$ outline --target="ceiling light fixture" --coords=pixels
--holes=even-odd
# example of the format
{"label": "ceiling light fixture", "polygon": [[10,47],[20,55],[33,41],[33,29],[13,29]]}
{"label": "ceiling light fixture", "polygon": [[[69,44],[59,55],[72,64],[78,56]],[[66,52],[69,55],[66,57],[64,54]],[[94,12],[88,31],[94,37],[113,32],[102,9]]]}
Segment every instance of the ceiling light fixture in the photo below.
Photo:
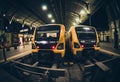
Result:
{"label": "ceiling light fixture", "polygon": [[53,23],[56,21],[53,19],[50,21]]}
{"label": "ceiling light fixture", "polygon": [[6,15],[7,14],[3,14],[4,18]]}
{"label": "ceiling light fixture", "polygon": [[86,14],[84,10],[81,10],[80,13],[81,15],[85,15]]}
{"label": "ceiling light fixture", "polygon": [[52,14],[48,14],[48,18],[52,18]]}
{"label": "ceiling light fixture", "polygon": [[47,10],[47,5],[42,5],[42,10]]}

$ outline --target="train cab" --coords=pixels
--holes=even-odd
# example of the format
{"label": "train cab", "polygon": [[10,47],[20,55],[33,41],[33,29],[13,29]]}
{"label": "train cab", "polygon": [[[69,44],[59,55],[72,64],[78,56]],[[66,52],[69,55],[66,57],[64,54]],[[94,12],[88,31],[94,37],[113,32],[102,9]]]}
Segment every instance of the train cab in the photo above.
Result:
{"label": "train cab", "polygon": [[35,28],[34,33],[34,37],[32,43],[32,53],[37,56],[37,59],[40,60],[45,59],[43,60],[57,61],[61,61],[65,54],[65,29],[64,25],[60,24],[46,24],[48,25],[44,25],[37,28]]}
{"label": "train cab", "polygon": [[99,41],[97,32],[95,28],[95,27],[83,25],[79,25],[75,26],[72,26],[68,32],[67,35],[68,35],[67,38],[69,45],[69,47],[71,51],[74,56],[82,56],[86,55],[86,53],[92,52],[93,54],[97,51],[98,51],[100,47],[99,46]]}

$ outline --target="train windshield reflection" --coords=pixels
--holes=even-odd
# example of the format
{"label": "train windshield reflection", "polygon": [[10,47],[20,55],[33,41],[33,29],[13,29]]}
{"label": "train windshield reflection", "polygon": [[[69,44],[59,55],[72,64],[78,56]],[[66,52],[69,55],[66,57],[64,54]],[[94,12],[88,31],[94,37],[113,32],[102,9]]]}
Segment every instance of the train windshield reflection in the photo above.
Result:
{"label": "train windshield reflection", "polygon": [[92,28],[86,29],[80,28],[76,28],[76,30],[78,38],[78,39],[82,40],[80,39],[84,40],[82,39],[87,40],[92,39],[96,39],[96,33],[94,29]]}
{"label": "train windshield reflection", "polygon": [[[35,39],[38,40],[42,39],[43,41],[43,39],[52,40],[50,39],[57,41],[59,40],[60,33],[59,28],[54,28],[54,29],[50,27],[49,28],[47,27],[42,28],[42,27],[38,29],[37,28]],[[51,29],[50,30],[50,28],[51,28]]]}

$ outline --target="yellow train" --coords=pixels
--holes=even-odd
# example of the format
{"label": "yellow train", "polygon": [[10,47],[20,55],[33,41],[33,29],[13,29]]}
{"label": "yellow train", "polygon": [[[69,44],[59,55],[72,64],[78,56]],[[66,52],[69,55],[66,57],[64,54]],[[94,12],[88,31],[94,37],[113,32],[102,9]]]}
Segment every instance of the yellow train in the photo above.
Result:
{"label": "yellow train", "polygon": [[64,25],[60,24],[45,24],[47,25],[43,25],[37,28],[35,28],[32,42],[32,51],[33,55],[35,55],[36,56],[38,61],[41,60],[49,61],[53,61],[60,62],[63,58],[65,54],[65,29]]}
{"label": "yellow train", "polygon": [[74,56],[79,57],[86,55],[90,52],[92,52],[94,56],[94,53],[100,49],[99,45],[99,41],[97,32],[95,28],[95,27],[84,25],[78,25],[76,26],[72,26],[67,33],[67,43],[70,43],[68,44],[71,51]]}

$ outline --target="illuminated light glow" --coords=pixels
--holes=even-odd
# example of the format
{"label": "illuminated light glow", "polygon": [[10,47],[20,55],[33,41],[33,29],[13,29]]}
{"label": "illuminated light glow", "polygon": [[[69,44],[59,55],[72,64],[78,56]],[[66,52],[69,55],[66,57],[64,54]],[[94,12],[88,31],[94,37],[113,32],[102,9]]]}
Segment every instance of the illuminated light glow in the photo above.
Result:
{"label": "illuminated light glow", "polygon": [[4,18],[6,15],[7,14],[3,14]]}
{"label": "illuminated light glow", "polygon": [[88,27],[82,29],[89,30],[90,30],[90,28],[86,28]]}
{"label": "illuminated light glow", "polygon": [[79,20],[80,23],[83,23],[81,22],[83,21]]}
{"label": "illuminated light glow", "polygon": [[85,40],[82,40],[79,42],[84,43],[85,43]]}
{"label": "illuminated light glow", "polygon": [[40,41],[39,43],[45,44],[49,43],[46,41]]}
{"label": "illuminated light glow", "polygon": [[47,6],[45,5],[43,5],[42,8],[42,10],[47,10]]}
{"label": "illuminated light glow", "polygon": [[52,46],[52,49],[55,49],[55,46]]}
{"label": "illuminated light glow", "polygon": [[20,32],[27,32],[29,30],[27,29],[24,29],[20,30]]}
{"label": "illuminated light glow", "polygon": [[82,48],[84,48],[84,45],[81,45]]}
{"label": "illuminated light glow", "polygon": [[76,25],[76,23],[73,23],[73,25]]}
{"label": "illuminated light glow", "polygon": [[50,21],[53,23],[56,21],[53,19]]}
{"label": "illuminated light glow", "polygon": [[35,47],[38,49],[41,47],[37,46]]}
{"label": "illuminated light glow", "polygon": [[18,18],[16,21],[20,21]]}
{"label": "illuminated light glow", "polygon": [[95,40],[91,40],[92,44],[93,43],[97,42]]}
{"label": "illuminated light glow", "polygon": [[96,45],[93,46],[96,47]]}
{"label": "illuminated light glow", "polygon": [[50,43],[55,43],[57,41],[50,41]]}
{"label": "illuminated light glow", "polygon": [[87,14],[90,14],[90,11],[87,10]]}
{"label": "illuminated light glow", "polygon": [[11,22],[13,21],[9,21],[9,24],[13,23]]}
{"label": "illuminated light glow", "polygon": [[78,22],[79,22],[79,18],[74,19]]}
{"label": "illuminated light glow", "polygon": [[22,27],[24,27],[24,24],[22,24]]}
{"label": "illuminated light glow", "polygon": [[84,10],[81,10],[80,13],[81,15],[85,15],[86,14]]}
{"label": "illuminated light glow", "polygon": [[45,41],[35,41],[35,43],[42,44],[47,44],[49,42]]}
{"label": "illuminated light glow", "polygon": [[7,25],[5,28],[8,29]]}
{"label": "illuminated light glow", "polygon": [[52,14],[48,14],[48,18],[52,18]]}

